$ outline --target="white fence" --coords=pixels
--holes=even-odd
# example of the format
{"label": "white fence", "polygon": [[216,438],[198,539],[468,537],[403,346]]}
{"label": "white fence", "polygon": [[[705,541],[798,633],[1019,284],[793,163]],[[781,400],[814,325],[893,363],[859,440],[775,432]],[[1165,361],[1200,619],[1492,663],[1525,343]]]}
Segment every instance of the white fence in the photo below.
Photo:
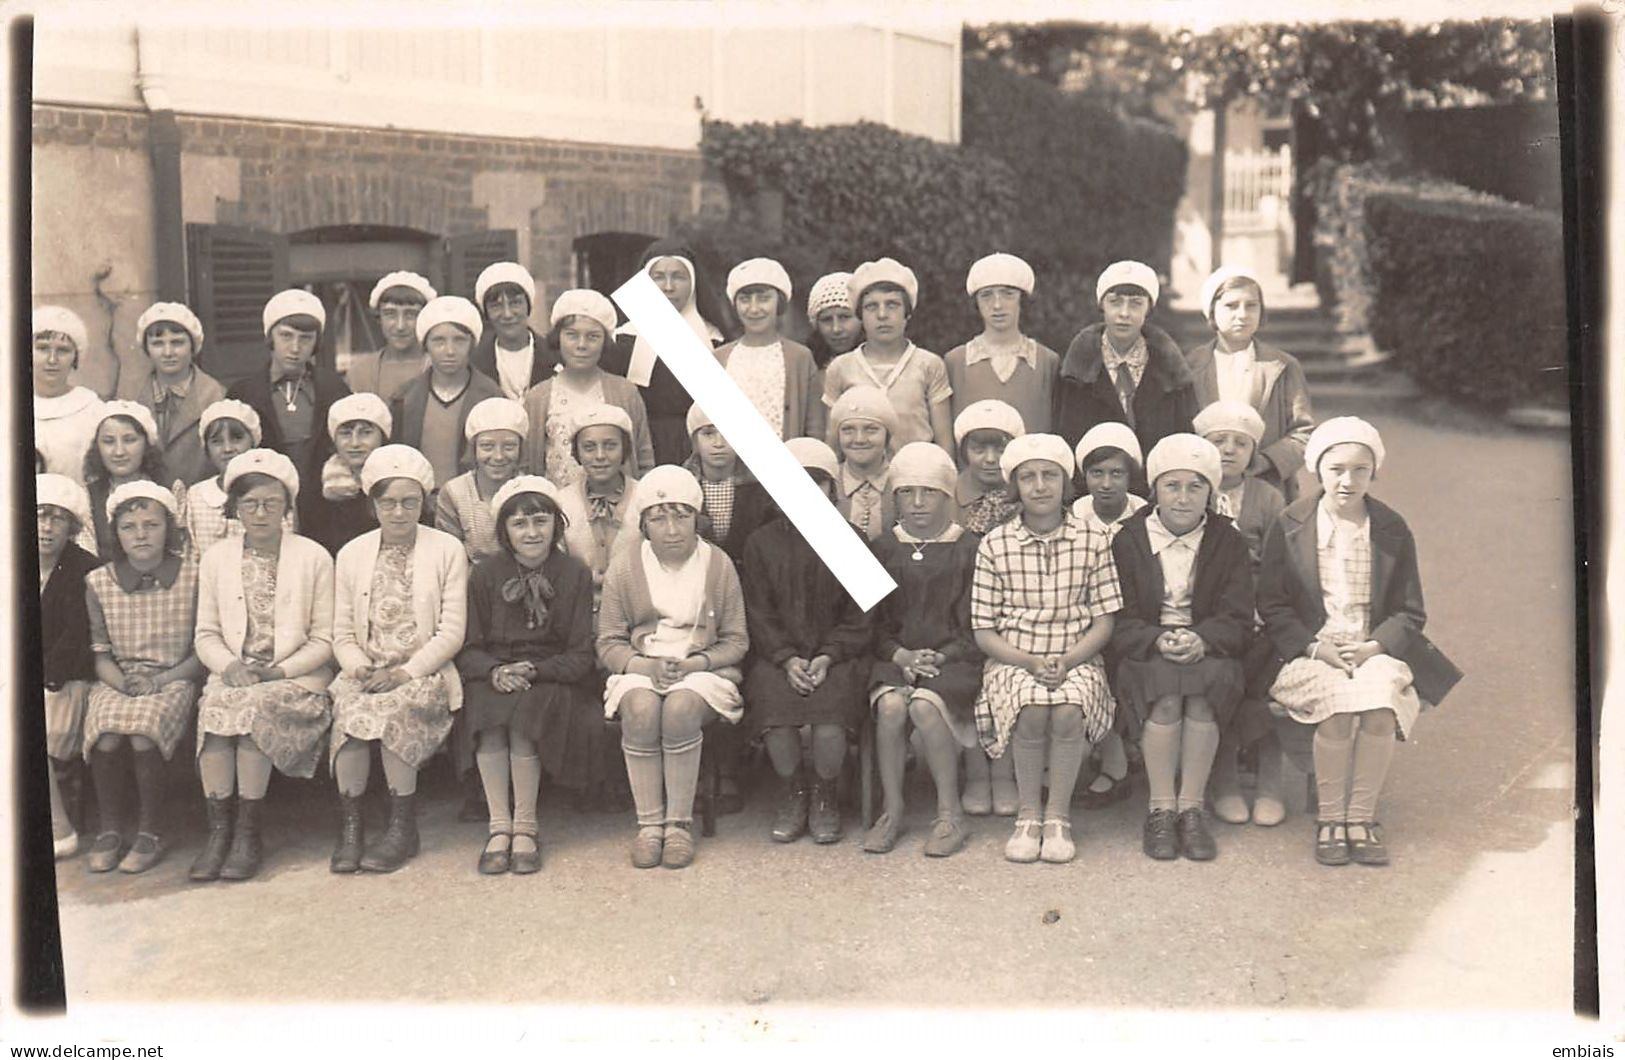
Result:
{"label": "white fence", "polygon": [[1275,151],[1227,151],[1224,160],[1224,228],[1228,234],[1252,230],[1275,230],[1287,222],[1287,209],[1292,185],[1292,161],[1289,147],[1284,145]]}

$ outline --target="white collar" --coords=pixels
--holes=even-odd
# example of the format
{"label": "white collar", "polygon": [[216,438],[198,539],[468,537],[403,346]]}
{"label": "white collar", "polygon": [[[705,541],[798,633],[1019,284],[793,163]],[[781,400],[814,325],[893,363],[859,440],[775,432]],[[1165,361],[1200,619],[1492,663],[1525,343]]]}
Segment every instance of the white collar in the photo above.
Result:
{"label": "white collar", "polygon": [[1115,520],[1108,522],[1095,510],[1093,495],[1086,494],[1078,499],[1073,506],[1073,513],[1090,525],[1098,529],[1105,529],[1125,522],[1148,503],[1145,499],[1131,493],[1127,495],[1124,509]]}
{"label": "white collar", "polygon": [[33,399],[35,417],[42,419],[53,419],[69,416],[99,404],[101,400],[94,390],[83,386],[75,386],[66,393],[55,397],[40,397],[36,395]]}
{"label": "white collar", "polygon": [[951,543],[958,540],[963,534],[963,527],[956,522],[950,522],[945,530],[931,538],[919,538],[904,529],[900,523],[896,524],[893,528],[894,535],[901,543],[910,544]]}
{"label": "white collar", "polygon": [[849,496],[856,492],[864,483],[868,483],[881,493],[885,493],[889,476],[889,465],[884,465],[875,473],[865,476],[852,469],[850,465],[843,461],[840,466],[842,495]]}
{"label": "white collar", "polygon": [[1238,360],[1244,363],[1250,364],[1256,360],[1256,343],[1250,342],[1246,347],[1233,353],[1222,350],[1216,343],[1214,349],[1215,358],[1222,358],[1226,361]]}
{"label": "white collar", "polygon": [[1337,518],[1325,508],[1324,503],[1316,503],[1317,546],[1323,549],[1334,544],[1334,539],[1341,533],[1346,541],[1350,543],[1369,542],[1370,530],[1369,512],[1366,518],[1356,524]]}
{"label": "white collar", "polygon": [[1155,556],[1170,548],[1179,547],[1194,552],[1199,548],[1205,531],[1206,512],[1196,527],[1182,535],[1175,535],[1165,525],[1156,511],[1152,511],[1146,520],[1147,531],[1152,553]]}
{"label": "white collar", "polygon": [[492,344],[497,356],[501,358],[530,358],[534,356],[535,338],[533,334],[527,331],[527,343],[522,347],[515,350],[504,348],[498,340]]}
{"label": "white collar", "polygon": [[995,347],[984,339],[984,335],[978,334],[966,344],[966,366],[993,359],[996,355],[1016,357],[1024,361],[1032,368],[1036,368],[1036,341],[1027,335],[1020,336],[1020,341],[1012,347]]}

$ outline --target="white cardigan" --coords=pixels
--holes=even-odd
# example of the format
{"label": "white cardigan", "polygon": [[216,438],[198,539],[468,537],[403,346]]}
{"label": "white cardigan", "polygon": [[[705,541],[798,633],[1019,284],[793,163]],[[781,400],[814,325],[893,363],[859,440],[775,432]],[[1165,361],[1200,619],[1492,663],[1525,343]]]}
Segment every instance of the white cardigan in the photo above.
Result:
{"label": "white cardigan", "polygon": [[[452,711],[461,708],[462,684],[452,661],[465,642],[468,565],[463,543],[450,534],[420,524],[413,550],[413,608],[417,634],[417,650],[401,666],[414,680],[438,672],[446,686]],[[374,529],[350,541],[337,553],[334,625],[334,653],[342,670],[349,671],[374,665],[364,648],[370,633],[370,591],[381,540],[381,530]]]}
{"label": "white cardigan", "polygon": [[[282,538],[277,564],[273,664],[281,668],[289,679],[312,692],[324,691],[333,677],[334,565],[326,550],[310,539],[286,532]],[[221,674],[235,661],[240,661],[247,630],[247,609],[242,578],[243,538],[239,536],[220,540],[208,549],[200,563],[200,585],[194,648],[199,659],[212,673]]]}

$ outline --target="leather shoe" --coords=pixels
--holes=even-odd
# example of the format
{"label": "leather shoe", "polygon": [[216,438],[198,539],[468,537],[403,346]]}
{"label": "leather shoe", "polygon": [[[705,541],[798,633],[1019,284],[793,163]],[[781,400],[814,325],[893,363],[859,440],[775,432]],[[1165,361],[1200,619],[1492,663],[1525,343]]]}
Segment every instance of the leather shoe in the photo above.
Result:
{"label": "leather shoe", "polygon": [[1146,855],[1157,860],[1173,860],[1179,857],[1179,838],[1176,826],[1176,812],[1169,809],[1150,810],[1144,825],[1142,840],[1142,848]]}
{"label": "leather shoe", "polygon": [[480,874],[489,875],[505,874],[509,871],[511,862],[511,836],[507,833],[498,833],[490,836],[487,843],[478,860],[478,870]]}
{"label": "leather shoe", "polygon": [[516,833],[513,839],[513,847],[511,855],[510,871],[515,874],[534,874],[540,871],[542,861],[540,847],[536,837],[522,833]]}
{"label": "leather shoe", "polygon": [[652,868],[661,864],[663,851],[664,827],[658,824],[640,827],[632,847],[631,857],[634,867],[642,869]]}
{"label": "leather shoe", "polygon": [[1190,860],[1205,861],[1215,859],[1217,852],[1216,844],[1208,829],[1201,808],[1193,807],[1179,812],[1176,824],[1178,839],[1184,857]]}
{"label": "leather shoe", "polygon": [[693,862],[695,854],[695,845],[689,822],[668,822],[665,828],[661,864],[668,868],[679,869],[687,867]]}
{"label": "leather shoe", "polygon": [[100,873],[110,871],[117,867],[124,852],[122,836],[117,832],[102,832],[96,837],[87,861],[88,871]]}

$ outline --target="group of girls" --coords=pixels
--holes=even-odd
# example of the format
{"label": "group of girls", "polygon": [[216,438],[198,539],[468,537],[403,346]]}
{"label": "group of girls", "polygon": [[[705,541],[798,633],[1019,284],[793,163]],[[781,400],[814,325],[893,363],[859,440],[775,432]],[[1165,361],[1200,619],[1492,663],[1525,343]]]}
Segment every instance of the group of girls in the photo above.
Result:
{"label": "group of girls", "polygon": [[[1034,272],[1016,256],[996,253],[973,264],[965,285],[985,328],[943,359],[906,336],[920,294],[913,270],[887,257],[817,281],[807,302],[812,348],[784,335],[794,290],[782,265],[762,257],[737,264],[725,285],[743,334],[722,346],[691,253],[657,244],[644,268],[899,586],[865,615],[648,346],[598,292],[571,289],[554,300],[547,336],[529,330],[535,283],[516,262],[491,265],[476,282],[476,302],[437,294],[423,277],[393,272],[372,292],[389,344],[350,366],[355,392],[314,363],[325,312],[313,295],[286,290],[264,308],[270,369],[225,391],[196,366],[203,328],[185,306],[159,302],[139,322],[151,372],[109,403],[69,383],[87,332],[67,309],[36,309],[33,350],[43,653],[58,851],[73,854],[74,759],[88,760],[100,816],[87,867],[141,873],[162,857],[162,767],[193,724],[209,834],[190,871],[196,881],[252,878],[264,857],[260,818],[272,770],[308,779],[325,759],[339,794],[333,872],[393,872],[417,853],[417,774],[438,751],[476,772],[488,810],[480,873],[539,871],[537,803],[543,772],[566,786],[590,782],[614,725],[636,818],[633,865],[683,868],[696,856],[691,820],[705,741],[730,781],[744,736],[762,741],[780,785],[771,838],[834,843],[844,834],[836,789],[852,734],[873,719],[883,803],[862,848],[886,854],[905,832],[904,777],[912,729],[937,793],[924,854],[949,857],[966,844],[965,814],[1015,817],[1004,856],[1018,862],[1073,860],[1073,789],[1092,751],[1100,760],[1086,806],[1122,798],[1136,750],[1150,787],[1142,846],[1153,859],[1215,857],[1205,806],[1228,822],[1282,820],[1275,714],[1312,727],[1319,804],[1314,855],[1325,864],[1388,860],[1374,810],[1390,757],[1422,706],[1407,660],[1426,643],[1414,545],[1402,519],[1366,494],[1386,452],[1374,427],[1347,416],[1314,427],[1297,362],[1254,340],[1264,310],[1258,281],[1232,269],[1213,274],[1201,294],[1215,341],[1187,356],[1146,319],[1159,293],[1155,272],[1136,261],[1112,264],[1096,284],[1103,317],[1059,355],[1019,331]],[[361,806],[377,758],[389,792],[388,822],[369,831]],[[1259,796],[1249,808],[1238,785],[1238,751],[1258,747]]]}

